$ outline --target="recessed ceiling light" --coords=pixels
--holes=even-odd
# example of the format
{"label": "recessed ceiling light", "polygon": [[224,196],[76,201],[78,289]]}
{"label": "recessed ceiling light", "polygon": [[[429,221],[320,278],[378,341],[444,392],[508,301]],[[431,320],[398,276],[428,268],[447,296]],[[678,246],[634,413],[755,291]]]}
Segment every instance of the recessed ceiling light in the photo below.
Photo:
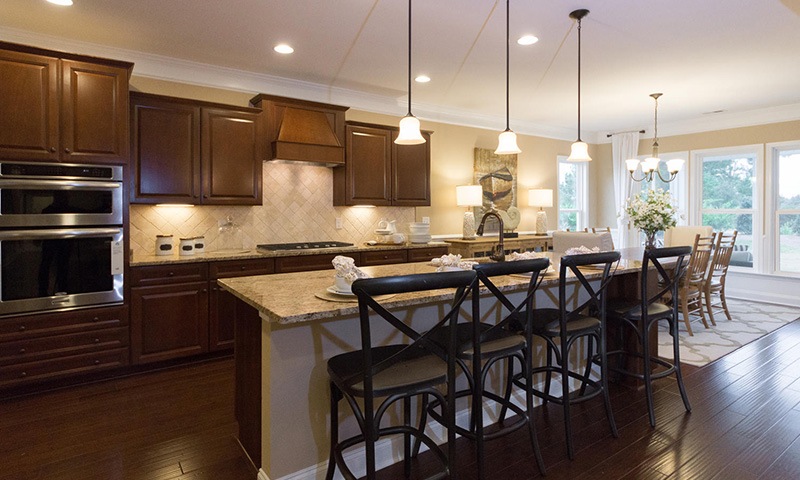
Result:
{"label": "recessed ceiling light", "polygon": [[62,6],[69,6],[73,5],[73,1],[71,0],[46,0],[50,3]]}
{"label": "recessed ceiling light", "polygon": [[425,83],[430,82],[431,78],[425,75],[420,75],[415,78],[415,81],[421,83]]}
{"label": "recessed ceiling light", "polygon": [[293,48],[287,44],[279,44],[274,47],[275,51],[282,54],[290,54],[294,52]]}
{"label": "recessed ceiling light", "polygon": [[539,41],[538,37],[537,37],[533,35],[526,35],[521,37],[516,41],[520,45],[525,45],[525,46],[534,44],[538,42]]}

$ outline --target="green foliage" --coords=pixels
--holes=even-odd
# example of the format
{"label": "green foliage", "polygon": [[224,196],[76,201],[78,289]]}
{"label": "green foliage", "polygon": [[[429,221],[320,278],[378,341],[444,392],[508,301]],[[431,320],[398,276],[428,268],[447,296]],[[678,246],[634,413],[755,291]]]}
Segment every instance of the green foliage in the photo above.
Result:
{"label": "green foliage", "polygon": [[706,159],[703,163],[703,209],[749,209],[753,207],[753,197],[755,176],[753,176],[754,162],[753,158],[737,158],[733,159],[710,160]]}

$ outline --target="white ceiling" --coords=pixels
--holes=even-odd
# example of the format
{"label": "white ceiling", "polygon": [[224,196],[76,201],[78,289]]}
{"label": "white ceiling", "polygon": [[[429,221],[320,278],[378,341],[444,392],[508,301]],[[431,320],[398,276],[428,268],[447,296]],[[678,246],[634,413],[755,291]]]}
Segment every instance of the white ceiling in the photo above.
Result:
{"label": "white ceiling", "polygon": [[[576,127],[576,30],[568,12],[581,7],[592,11],[583,22],[582,124],[586,137],[602,138],[606,132],[645,127],[652,134],[652,92],[664,92],[659,104],[659,127],[679,131],[682,124],[701,130],[713,128],[715,118],[757,121],[779,111],[781,119],[800,118],[800,0],[511,0],[511,41],[528,32],[541,38],[537,44],[525,47],[511,44],[511,129],[573,139]],[[85,53],[105,52],[99,46],[114,47],[118,58],[136,61],[135,74],[181,80],[191,71],[191,82],[257,91],[274,84],[279,95],[293,90],[297,96],[318,100],[322,91],[335,103],[398,114],[405,113],[407,1],[399,0],[77,0],[72,7],[59,7],[40,0],[1,0],[0,5],[0,39],[32,43],[51,48],[88,49]],[[433,81],[412,86],[417,116],[504,129],[505,1],[488,0],[417,0],[414,4],[413,74],[426,73]],[[296,53],[283,57],[271,49],[279,41],[293,45]],[[301,81],[288,84],[278,77]],[[209,69],[202,63],[227,69]],[[723,114],[705,114],[722,109]]]}

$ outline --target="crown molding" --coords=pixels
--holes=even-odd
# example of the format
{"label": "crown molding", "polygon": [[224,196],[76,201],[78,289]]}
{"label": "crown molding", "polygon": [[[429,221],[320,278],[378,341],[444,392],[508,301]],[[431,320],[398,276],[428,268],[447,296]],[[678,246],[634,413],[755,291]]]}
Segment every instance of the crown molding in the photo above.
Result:
{"label": "crown molding", "polygon": [[[659,124],[659,138],[672,136],[691,134],[777,123],[800,120],[800,103],[736,112],[727,112],[690,119]],[[611,143],[611,139],[602,134],[596,139],[596,143]],[[621,129],[620,131],[638,130],[644,128],[652,137],[652,128],[636,127],[635,128]]]}

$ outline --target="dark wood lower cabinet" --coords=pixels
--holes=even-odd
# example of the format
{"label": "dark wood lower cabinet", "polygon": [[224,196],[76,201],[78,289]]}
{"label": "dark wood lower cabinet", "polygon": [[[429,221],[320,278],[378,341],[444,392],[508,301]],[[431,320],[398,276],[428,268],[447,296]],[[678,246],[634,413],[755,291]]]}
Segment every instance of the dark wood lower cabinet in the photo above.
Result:
{"label": "dark wood lower cabinet", "polygon": [[208,352],[208,281],[182,284],[131,288],[131,356],[133,364],[138,364],[165,360]]}
{"label": "dark wood lower cabinet", "polygon": [[211,281],[211,293],[209,299],[209,351],[216,351],[233,349],[234,345],[234,319],[236,315],[237,302],[235,297],[230,293],[220,288],[216,281]]}

